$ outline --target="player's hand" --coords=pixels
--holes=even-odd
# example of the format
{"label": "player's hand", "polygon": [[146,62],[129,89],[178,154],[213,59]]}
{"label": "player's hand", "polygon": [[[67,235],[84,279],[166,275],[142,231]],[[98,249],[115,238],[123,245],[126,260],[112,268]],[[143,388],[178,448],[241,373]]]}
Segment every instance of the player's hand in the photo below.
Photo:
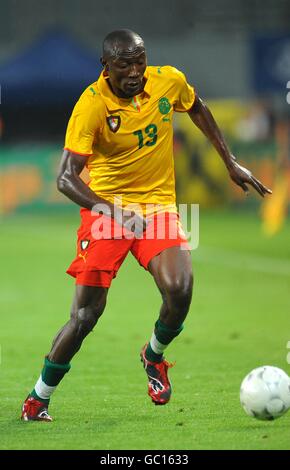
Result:
{"label": "player's hand", "polygon": [[145,218],[142,216],[133,211],[123,210],[115,210],[115,214],[114,218],[116,219],[118,223],[128,230],[132,232],[137,236],[139,236],[143,233],[147,226],[147,222]]}
{"label": "player's hand", "polygon": [[232,180],[243,189],[243,191],[247,194],[249,193],[249,189],[247,185],[251,185],[263,198],[266,193],[272,194],[272,191],[266,187],[256,178],[254,176],[249,170],[242,166],[237,163],[235,157],[232,157],[232,164],[228,168],[229,174]]}

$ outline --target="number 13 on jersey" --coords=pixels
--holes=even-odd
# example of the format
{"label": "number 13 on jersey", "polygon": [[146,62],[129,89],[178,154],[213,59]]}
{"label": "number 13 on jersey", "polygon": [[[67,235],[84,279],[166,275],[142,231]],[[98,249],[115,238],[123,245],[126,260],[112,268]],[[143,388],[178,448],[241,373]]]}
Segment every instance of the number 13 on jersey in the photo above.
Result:
{"label": "number 13 on jersey", "polygon": [[[155,145],[157,140],[157,126],[154,124],[149,124],[145,129],[145,137],[142,130],[138,130],[133,132],[133,134],[137,136],[138,138],[139,149],[141,149],[144,145],[151,146]],[[146,139],[148,136],[148,140],[144,143],[144,138]]]}

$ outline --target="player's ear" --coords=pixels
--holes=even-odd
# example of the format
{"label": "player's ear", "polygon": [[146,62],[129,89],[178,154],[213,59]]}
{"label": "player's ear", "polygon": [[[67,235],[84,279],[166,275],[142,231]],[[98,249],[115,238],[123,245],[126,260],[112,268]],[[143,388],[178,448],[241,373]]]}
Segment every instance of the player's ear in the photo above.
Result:
{"label": "player's ear", "polygon": [[104,68],[106,68],[108,65],[108,61],[103,57],[101,57],[100,60],[101,63]]}
{"label": "player's ear", "polygon": [[105,74],[106,73],[108,72],[108,67],[109,69],[108,64],[108,62],[106,60],[105,61],[103,57],[101,57],[100,61],[104,69]]}

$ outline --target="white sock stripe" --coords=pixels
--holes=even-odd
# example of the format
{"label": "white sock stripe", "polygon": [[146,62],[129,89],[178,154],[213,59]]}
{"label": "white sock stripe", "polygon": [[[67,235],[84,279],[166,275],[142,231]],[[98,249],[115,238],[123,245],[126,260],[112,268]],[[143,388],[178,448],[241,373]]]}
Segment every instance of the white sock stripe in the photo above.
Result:
{"label": "white sock stripe", "polygon": [[41,374],[34,388],[38,396],[43,399],[49,399],[52,393],[53,393],[56,388],[56,386],[49,386],[44,383],[42,379],[42,378]]}
{"label": "white sock stripe", "polygon": [[154,332],[153,331],[152,336],[150,341],[150,345],[153,351],[157,354],[162,354],[165,349],[166,349],[167,345],[165,345],[159,342],[156,337]]}

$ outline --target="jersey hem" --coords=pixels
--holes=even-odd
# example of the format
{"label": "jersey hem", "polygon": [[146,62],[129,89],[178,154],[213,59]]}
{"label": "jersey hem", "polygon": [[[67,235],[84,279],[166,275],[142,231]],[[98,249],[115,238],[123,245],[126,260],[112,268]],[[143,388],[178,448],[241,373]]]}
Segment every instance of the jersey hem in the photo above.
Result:
{"label": "jersey hem", "polygon": [[86,154],[78,152],[75,151],[67,147],[66,147],[63,149],[71,152],[72,152],[81,156],[92,156],[93,154],[94,153]]}

